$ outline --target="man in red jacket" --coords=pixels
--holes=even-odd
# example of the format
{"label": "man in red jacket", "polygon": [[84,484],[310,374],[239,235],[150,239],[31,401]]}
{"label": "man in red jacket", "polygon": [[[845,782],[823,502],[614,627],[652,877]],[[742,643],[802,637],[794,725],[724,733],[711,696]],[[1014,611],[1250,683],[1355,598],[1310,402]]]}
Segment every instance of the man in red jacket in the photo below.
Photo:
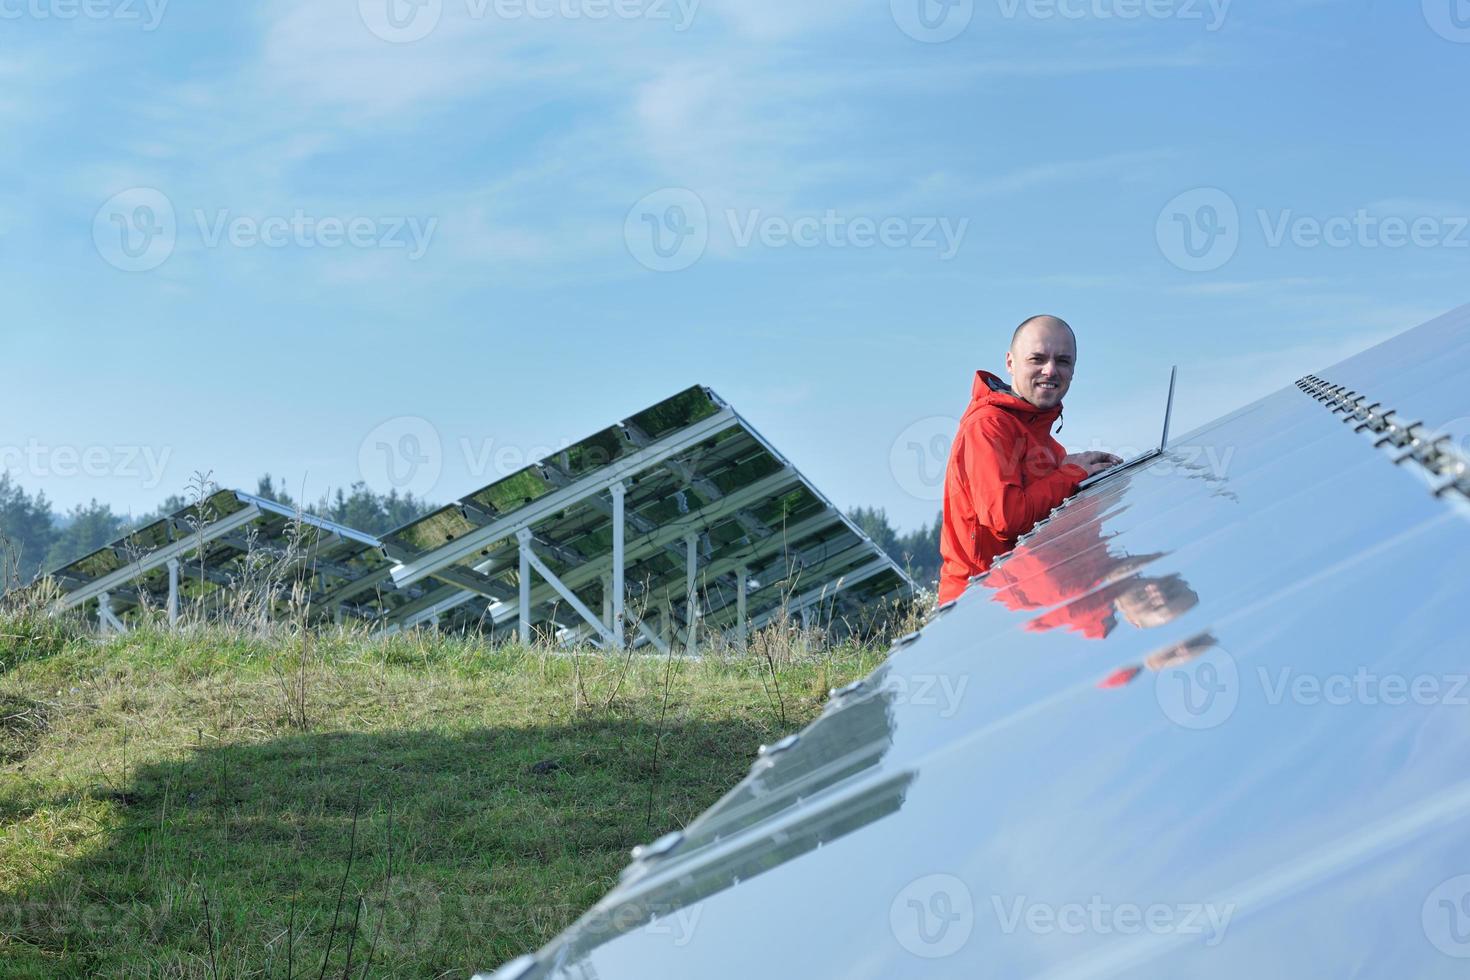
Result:
{"label": "man in red jacket", "polygon": [[939,603],[947,602],[962,595],[971,577],[987,571],[995,557],[1012,549],[1016,540],[1071,495],[1085,478],[1122,462],[1118,457],[1100,451],[1069,455],[1050,433],[1062,412],[1062,400],[1070,387],[1076,360],[1076,340],[1070,325],[1053,316],[1029,318],[1017,328],[1005,361],[1011,384],[985,371],[977,372],[970,405],[961,420],[949,457],[944,496]]}

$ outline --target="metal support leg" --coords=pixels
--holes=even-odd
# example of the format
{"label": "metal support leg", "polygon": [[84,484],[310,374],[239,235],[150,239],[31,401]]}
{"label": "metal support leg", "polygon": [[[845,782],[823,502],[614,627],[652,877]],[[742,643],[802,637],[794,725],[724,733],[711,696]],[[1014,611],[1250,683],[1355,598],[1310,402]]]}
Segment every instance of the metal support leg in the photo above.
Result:
{"label": "metal support leg", "polygon": [[519,538],[519,640],[524,645],[529,645],[531,640],[530,606],[531,578],[531,567],[529,549],[529,534]]}
{"label": "metal support leg", "polygon": [[747,597],[749,569],[743,566],[737,569],[737,605],[736,638],[737,649],[742,653],[746,653],[748,642],[747,617],[748,606]]}
{"label": "metal support leg", "polygon": [[562,598],[583,621],[594,629],[608,647],[617,646],[617,640],[607,626],[596,618],[592,611],[585,605],[572,589],[562,582],[552,569],[537,555],[529,531],[522,531],[519,536],[521,556]]}
{"label": "metal support leg", "polygon": [[114,613],[111,606],[109,593],[105,592],[98,595],[99,629],[104,635],[110,631],[122,634],[127,633],[127,627]]}
{"label": "metal support leg", "polygon": [[613,623],[612,596],[612,577],[609,573],[601,576],[601,583],[603,600],[602,607],[602,622],[611,629]]}
{"label": "metal support leg", "polygon": [[167,561],[168,577],[168,585],[167,614],[169,625],[172,627],[177,625],[179,618],[179,611],[180,599],[179,595],[180,579],[180,564],[177,558]]}
{"label": "metal support leg", "polygon": [[344,611],[341,603],[337,603],[333,605],[333,623],[337,626],[342,626],[344,619]]}
{"label": "metal support leg", "polygon": [[691,656],[695,655],[697,646],[697,626],[699,615],[697,584],[698,534],[688,534],[686,538],[686,577],[687,581],[686,608],[687,653]]}
{"label": "metal support leg", "polygon": [[613,507],[613,562],[611,587],[612,595],[612,621],[610,625],[616,639],[615,648],[622,649],[626,640],[625,603],[626,596],[625,575],[625,503],[626,487],[620,481],[611,487]]}

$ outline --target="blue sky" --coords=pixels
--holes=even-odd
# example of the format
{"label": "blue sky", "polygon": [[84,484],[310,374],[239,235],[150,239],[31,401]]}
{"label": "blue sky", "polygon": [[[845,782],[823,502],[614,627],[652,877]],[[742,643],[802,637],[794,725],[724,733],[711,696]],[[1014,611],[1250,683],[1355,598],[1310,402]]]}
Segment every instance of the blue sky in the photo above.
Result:
{"label": "blue sky", "polygon": [[1082,351],[1061,437],[1071,448],[1131,448],[1155,439],[1169,364],[1182,369],[1176,432],[1185,430],[1470,299],[1465,79],[1470,67],[1470,0],[948,0],[331,0],[234,4],[146,0],[0,0],[0,255],[5,265],[0,464],[63,507],[97,496],[122,509],[146,510],[201,470],[246,489],[266,470],[310,496],[363,479],[386,491],[395,479],[376,446],[406,447],[429,460],[408,486],[446,501],[695,382],[719,391],[840,505],[879,504],[904,528],[933,518],[944,441],[965,404],[975,368],[999,370],[1011,327],[1029,313],[1056,312],[1078,328]]}

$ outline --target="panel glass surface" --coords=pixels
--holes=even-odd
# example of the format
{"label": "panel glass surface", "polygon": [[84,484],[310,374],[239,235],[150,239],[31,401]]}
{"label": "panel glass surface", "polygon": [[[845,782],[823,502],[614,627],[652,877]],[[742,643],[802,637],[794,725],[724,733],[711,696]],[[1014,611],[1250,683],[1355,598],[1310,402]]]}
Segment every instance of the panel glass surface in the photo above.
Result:
{"label": "panel glass surface", "polygon": [[[534,553],[594,616],[605,612],[614,538],[611,482],[624,485],[626,613],[665,642],[685,641],[692,620],[704,631],[728,631],[738,624],[739,574],[746,574],[747,622],[762,626],[793,607],[808,620],[838,632],[871,631],[894,601],[914,592],[911,580],[711,390],[695,386],[385,537],[386,550],[403,567],[424,568],[428,577],[483,600],[481,620],[504,632],[519,629],[519,528],[530,528]],[[534,628],[565,640],[599,642],[599,633],[537,572],[529,595]],[[393,618],[405,627],[424,621],[432,602],[401,606]],[[689,603],[687,538],[695,538],[696,601]],[[636,646],[650,641],[644,631],[629,632]]]}
{"label": "panel glass surface", "polygon": [[[1074,498],[860,687],[839,693],[795,745],[757,759],[749,778],[689,827],[673,849],[635,862],[604,901],[543,952],[523,976],[612,980],[655,976],[1014,977],[1461,977],[1469,954],[1470,780],[1470,681],[1462,624],[1470,599],[1470,523],[1313,399],[1292,388],[1179,440],[1172,455]],[[1180,457],[1189,442],[1233,450],[1229,463],[1201,473]],[[1454,412],[1470,416],[1470,386],[1461,382]]]}

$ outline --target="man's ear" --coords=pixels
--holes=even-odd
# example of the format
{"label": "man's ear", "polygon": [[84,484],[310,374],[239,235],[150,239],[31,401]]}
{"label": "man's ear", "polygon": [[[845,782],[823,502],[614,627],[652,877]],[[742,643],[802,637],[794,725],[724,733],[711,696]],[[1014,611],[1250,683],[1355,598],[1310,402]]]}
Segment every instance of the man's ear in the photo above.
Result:
{"label": "man's ear", "polygon": [[1005,368],[1008,374],[1014,377],[1015,369],[1014,371],[1013,353],[1008,350],[1005,359]]}

